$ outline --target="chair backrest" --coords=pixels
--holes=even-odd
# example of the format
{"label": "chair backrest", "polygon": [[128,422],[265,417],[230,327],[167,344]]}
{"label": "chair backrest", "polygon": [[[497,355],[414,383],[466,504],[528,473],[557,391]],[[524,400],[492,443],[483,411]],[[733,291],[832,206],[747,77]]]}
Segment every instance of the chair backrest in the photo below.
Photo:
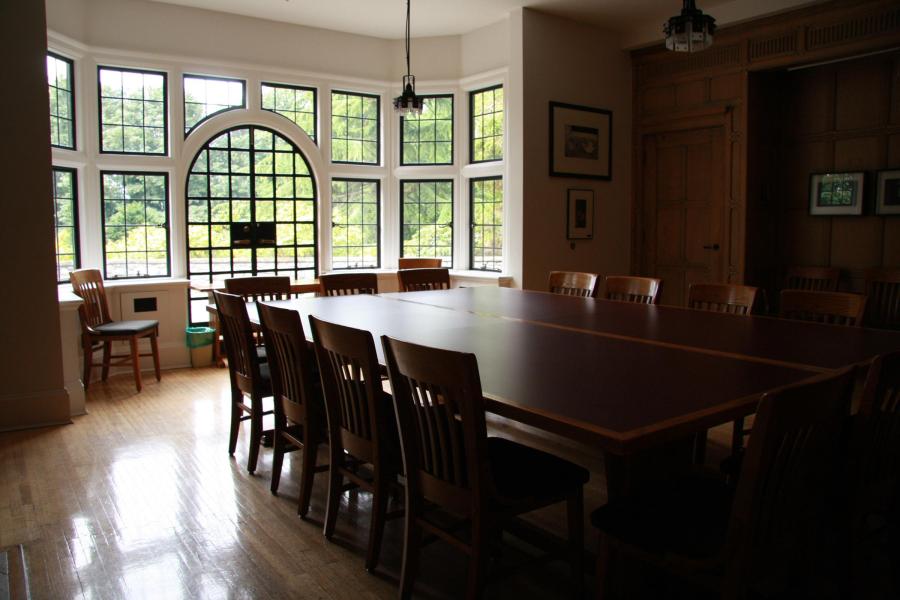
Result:
{"label": "chair backrest", "polygon": [[214,291],[214,297],[228,361],[229,373],[235,386],[244,393],[252,394],[258,391],[261,381],[257,351],[251,324],[248,315],[245,301],[241,296],[237,295]]}
{"label": "chair backrest", "polygon": [[900,329],[900,269],[890,270],[879,269],[866,272],[866,292],[867,298],[866,321],[868,326],[881,328]]}
{"label": "chair backrest", "polygon": [[595,294],[596,286],[599,276],[593,273],[560,271],[551,271],[549,278],[549,291],[555,294],[586,297],[591,297]]}
{"label": "chair backrest", "polygon": [[282,300],[290,297],[291,289],[291,279],[286,276],[256,276],[254,277],[230,278],[224,280],[226,293],[239,295],[246,301]]}
{"label": "chair backrest", "polygon": [[604,295],[605,299],[645,304],[657,304],[662,283],[662,279],[632,276],[607,276],[605,282],[605,290]]}
{"label": "chair backrest", "polygon": [[826,292],[795,290],[782,290],[780,297],[780,316],[784,318],[847,326],[861,326],[866,304],[866,296],[857,294],[834,292]]}
{"label": "chair backrest", "polygon": [[[855,370],[851,367],[832,374],[817,377],[767,393],[760,401],[736,489],[728,535],[730,577],[725,580],[746,591],[758,586],[767,591],[781,591],[793,578],[807,576],[814,565],[799,563],[813,555],[831,504],[837,479],[835,472],[846,447],[845,430],[855,383]],[[773,597],[789,597],[776,593]]]}
{"label": "chair backrest", "polygon": [[79,314],[81,318],[83,328],[87,329],[111,322],[102,276],[98,269],[81,269],[70,272],[70,280],[74,293],[83,299],[83,303],[79,308]]}
{"label": "chair backrest", "polygon": [[407,292],[415,291],[441,290],[450,288],[450,282],[449,269],[443,268],[421,268],[419,269],[406,269],[398,272],[398,276],[400,281],[401,291]]}
{"label": "chair backrest", "polygon": [[400,270],[407,269],[430,268],[442,268],[442,258],[399,258],[398,266]]}
{"label": "chair backrest", "polygon": [[315,355],[308,345],[304,334],[300,314],[294,310],[275,307],[262,303],[257,306],[265,343],[273,394],[275,400],[274,407],[276,422],[283,426],[287,420],[297,424],[320,423],[322,408],[321,390],[315,370]]}
{"label": "chair backrest", "polygon": [[790,267],[787,272],[785,289],[795,289],[813,291],[837,291],[840,275],[840,269],[829,267]]}
{"label": "chair backrest", "polygon": [[358,458],[374,464],[379,459],[379,423],[384,423],[393,416],[384,412],[390,404],[382,401],[384,394],[375,346],[370,332],[323,321],[310,315],[311,329],[320,372],[330,435],[332,440],[340,439],[343,448]]}
{"label": "chair backrest", "polygon": [[871,503],[873,486],[877,482],[881,482],[880,489],[889,493],[900,493],[897,483],[900,478],[900,350],[876,358],[869,367],[853,433],[852,456],[856,471],[854,475],[858,499],[863,497]]}
{"label": "chair backrest", "polygon": [[488,480],[485,464],[487,439],[483,399],[476,355],[421,346],[383,336],[382,341],[393,392],[405,471],[409,490],[443,507],[461,514],[477,511],[488,497],[486,487]]}
{"label": "chair backrest", "polygon": [[319,275],[320,289],[319,294],[323,296],[331,296],[365,294],[378,294],[378,279],[376,273],[335,273],[337,274]]}
{"label": "chair backrest", "polygon": [[730,284],[707,284],[693,283],[689,289],[688,307],[693,309],[741,315],[748,315],[752,313],[757,298],[758,288],[749,286]]}

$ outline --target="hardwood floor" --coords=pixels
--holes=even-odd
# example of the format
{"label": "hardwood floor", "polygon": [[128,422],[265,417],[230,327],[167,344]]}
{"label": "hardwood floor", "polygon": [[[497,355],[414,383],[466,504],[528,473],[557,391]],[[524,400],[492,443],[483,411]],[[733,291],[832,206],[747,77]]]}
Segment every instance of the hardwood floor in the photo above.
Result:
{"label": "hardwood floor", "polygon": [[[209,369],[166,371],[160,384],[152,381],[137,395],[130,377],[124,376],[90,386],[87,414],[68,426],[0,434],[0,547],[24,545],[33,598],[47,598],[396,598],[402,542],[402,519],[388,522],[382,564],[374,575],[363,569],[370,505],[369,494],[349,492],[344,497],[334,543],[326,542],[322,534],[327,482],[325,474],[316,477],[309,519],[296,516],[298,491],[297,455],[286,458],[279,497],[270,494],[271,451],[263,448],[256,476],[246,473],[247,431],[242,430],[235,457],[227,455],[229,395],[227,370]],[[487,596],[505,598],[570,598],[568,565],[555,561],[489,584]],[[598,453],[492,418],[493,430],[554,452],[589,468],[593,474],[584,498],[587,512],[605,501],[603,463]],[[460,553],[437,542],[425,550],[417,596],[429,598],[460,598],[464,585],[465,564]],[[561,505],[536,513],[534,522],[563,536],[565,529],[565,508]],[[525,555],[513,546],[500,557],[503,565],[520,563]],[[725,449],[729,435],[726,427],[710,445]],[[587,525],[587,544],[593,548],[596,537]]]}

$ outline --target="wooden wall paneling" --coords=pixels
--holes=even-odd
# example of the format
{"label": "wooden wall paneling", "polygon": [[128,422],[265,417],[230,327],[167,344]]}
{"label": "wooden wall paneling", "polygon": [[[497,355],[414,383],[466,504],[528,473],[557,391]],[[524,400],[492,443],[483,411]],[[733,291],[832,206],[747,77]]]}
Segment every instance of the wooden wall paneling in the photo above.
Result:
{"label": "wooden wall paneling", "polygon": [[726,101],[735,98],[739,98],[743,96],[743,86],[745,77],[745,73],[741,72],[733,72],[710,78],[710,92],[709,97],[710,101]]}
{"label": "wooden wall paneling", "polygon": [[640,114],[651,114],[675,109],[677,104],[676,95],[676,89],[674,85],[663,86],[645,89],[641,93],[641,110]]}
{"label": "wooden wall paneling", "polygon": [[892,81],[891,92],[891,116],[890,121],[892,125],[900,125],[900,60],[895,58],[893,62],[891,81]]}
{"label": "wooden wall paneling", "polygon": [[700,106],[708,102],[709,98],[709,78],[702,78],[680,83],[675,86],[675,90],[676,104],[679,109],[685,109]]}
{"label": "wooden wall paneling", "polygon": [[882,263],[885,267],[891,267],[895,268],[900,267],[900,218],[895,217],[884,219],[884,237]]}
{"label": "wooden wall paneling", "polygon": [[[884,134],[877,136],[855,137],[838,137],[834,143],[834,170],[839,171],[873,171],[883,168],[886,157],[886,140]],[[869,185],[871,181],[867,180],[865,184]]]}
{"label": "wooden wall paneling", "polygon": [[890,119],[892,72],[893,62],[888,55],[864,60],[847,62],[835,65],[835,131],[844,131],[880,127],[888,124]]}

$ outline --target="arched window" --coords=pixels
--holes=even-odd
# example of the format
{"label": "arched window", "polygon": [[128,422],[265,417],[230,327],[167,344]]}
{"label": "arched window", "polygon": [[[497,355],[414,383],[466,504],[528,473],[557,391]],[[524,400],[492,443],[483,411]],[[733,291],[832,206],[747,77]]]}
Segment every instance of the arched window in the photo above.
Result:
{"label": "arched window", "polygon": [[[273,130],[257,126],[239,126],[218,134],[205,144],[195,157],[188,175],[186,193],[188,276],[193,281],[216,281],[233,276],[272,274],[285,275],[302,280],[313,280],[317,274],[317,209],[315,180],[307,160],[294,144]],[[205,299],[193,298],[191,321],[206,321]]]}

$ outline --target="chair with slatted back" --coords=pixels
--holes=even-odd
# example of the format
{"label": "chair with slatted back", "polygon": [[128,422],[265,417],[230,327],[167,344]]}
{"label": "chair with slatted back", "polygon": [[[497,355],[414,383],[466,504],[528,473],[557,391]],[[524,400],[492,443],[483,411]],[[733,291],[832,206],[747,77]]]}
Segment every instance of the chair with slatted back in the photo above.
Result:
{"label": "chair with slatted back", "polygon": [[866,324],[870,327],[900,330],[900,269],[878,269],[866,272],[866,293],[867,297]]}
{"label": "chair with slatted back", "polygon": [[[585,469],[557,457],[503,438],[487,436],[484,404],[477,362],[475,355],[410,344],[384,336],[382,342],[392,385],[406,479],[406,523],[400,589],[401,599],[412,596],[423,533],[432,534],[468,553],[467,599],[481,597],[490,554],[488,546],[499,542],[501,527],[514,534],[515,516],[561,502],[567,502],[569,543],[564,554],[571,560],[576,591],[580,592],[582,579],[583,541],[583,487],[590,475]],[[435,518],[438,513],[457,522],[442,526]],[[470,535],[461,537],[455,532],[461,524]]]}
{"label": "chair with slatted back", "polygon": [[400,270],[408,269],[429,268],[442,268],[442,258],[399,258],[398,265]]}
{"label": "chair with slatted back", "polygon": [[829,267],[792,267],[787,270],[786,278],[785,289],[794,289],[812,291],[828,291],[832,292],[837,291],[840,277],[840,269]]}
{"label": "chair with slatted back", "polygon": [[378,279],[377,274],[373,273],[334,273],[319,276],[320,288],[319,295],[324,296],[356,295],[357,294],[378,294]]}
{"label": "chair with slatted back", "polygon": [[255,276],[251,277],[229,278],[224,280],[226,293],[240,295],[246,301],[260,301],[289,299],[291,294],[291,279],[286,276]]}
{"label": "chair with slatted back", "polygon": [[631,276],[607,276],[605,281],[604,299],[644,304],[657,304],[663,280],[654,278]]}
{"label": "chair with slatted back", "polygon": [[263,417],[274,412],[264,407],[264,398],[272,396],[272,389],[269,368],[267,364],[259,360],[258,352],[245,301],[241,296],[214,291],[213,292],[224,340],[231,385],[231,413],[229,447],[229,456],[234,454],[241,421],[250,420],[250,446],[248,456],[248,471],[254,474],[257,464],[260,444],[263,440]]}
{"label": "chair with slatted back", "polygon": [[616,560],[622,555],[654,565],[686,583],[725,598],[803,598],[820,597],[812,592],[825,575],[823,565],[830,531],[822,523],[831,521],[835,489],[840,483],[834,472],[845,449],[844,432],[854,388],[855,370],[849,368],[772,391],[762,397],[746,453],[742,474],[735,489],[706,475],[682,478],[658,488],[648,489],[595,510],[590,519],[600,531],[597,572],[598,598],[605,598],[616,574]]}
{"label": "chair with slatted back", "polygon": [[757,299],[758,287],[730,284],[707,284],[693,283],[689,289],[688,307],[693,309],[747,316],[752,313]]}
{"label": "chair with slatted back", "polygon": [[585,297],[594,297],[599,276],[593,273],[558,271],[551,271],[549,278],[549,291],[555,294]]}
{"label": "chair with slatted back", "polygon": [[[70,272],[70,279],[73,292],[84,300],[79,307],[79,312],[82,334],[83,364],[83,385],[85,390],[89,389],[92,367],[102,366],[101,379],[106,382],[111,366],[132,365],[136,389],[139,393],[142,389],[140,357],[151,356],[153,360],[156,379],[161,381],[161,374],[157,339],[159,324],[158,320],[139,320],[113,321],[110,317],[102,276],[98,269],[83,269]],[[130,346],[129,354],[112,355],[112,343],[119,341],[127,341]],[[151,353],[141,354],[138,348],[138,341],[143,338],[149,338]],[[93,363],[94,352],[103,349],[102,363]]]}
{"label": "chair with slatted back", "polygon": [[858,294],[835,292],[826,292],[795,290],[782,290],[780,297],[780,316],[784,318],[847,326],[861,326],[866,306],[867,296]]}
{"label": "chair with slatted back", "polygon": [[399,440],[390,396],[383,391],[379,365],[373,339],[369,332],[322,321],[310,315],[310,323],[322,382],[330,440],[329,488],[324,531],[325,538],[331,539],[335,531],[341,496],[346,489],[344,481],[373,494],[371,520],[365,566],[370,572],[377,567],[386,518],[399,516],[403,513],[387,513],[390,490],[397,484],[397,476],[400,471]]}
{"label": "chair with slatted back", "polygon": [[398,275],[400,282],[401,291],[407,292],[414,291],[419,291],[442,290],[450,288],[450,282],[449,269],[443,268],[420,268],[416,269],[407,269],[398,271]]}
{"label": "chair with slatted back", "polygon": [[275,307],[262,303],[257,306],[267,350],[274,404],[273,460],[271,490],[276,495],[279,487],[284,456],[287,451],[302,450],[302,466],[298,512],[302,516],[308,514],[314,474],[328,470],[328,465],[317,465],[318,446],[328,443],[328,433],[324,410],[324,405],[315,356],[304,335],[300,314],[293,310]]}

